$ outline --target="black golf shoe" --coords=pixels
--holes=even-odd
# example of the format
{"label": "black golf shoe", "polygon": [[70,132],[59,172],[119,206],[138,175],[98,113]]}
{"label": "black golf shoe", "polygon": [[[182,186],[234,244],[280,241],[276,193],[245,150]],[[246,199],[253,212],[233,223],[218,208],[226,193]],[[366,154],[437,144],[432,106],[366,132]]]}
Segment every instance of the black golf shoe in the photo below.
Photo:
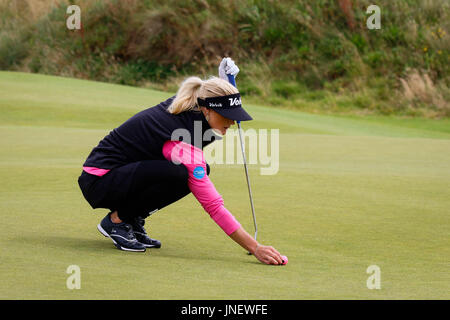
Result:
{"label": "black golf shoe", "polygon": [[161,243],[160,241],[155,239],[151,239],[148,235],[144,227],[145,221],[142,217],[138,217],[133,219],[133,220],[129,222],[133,228],[133,232],[137,240],[145,246],[145,247],[150,248],[159,248],[161,247]]}
{"label": "black golf shoe", "polygon": [[143,252],[146,250],[146,246],[138,241],[134,235],[132,226],[129,224],[124,222],[120,223],[113,223],[110,218],[111,211],[103,219],[100,224],[98,224],[97,228],[105,237],[109,237],[113,242],[116,247],[121,250],[136,252]]}

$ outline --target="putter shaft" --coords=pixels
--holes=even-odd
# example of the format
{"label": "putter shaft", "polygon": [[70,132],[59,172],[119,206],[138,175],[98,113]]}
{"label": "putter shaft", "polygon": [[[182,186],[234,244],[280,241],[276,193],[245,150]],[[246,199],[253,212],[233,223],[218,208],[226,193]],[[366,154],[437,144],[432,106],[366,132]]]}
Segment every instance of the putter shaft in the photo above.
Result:
{"label": "putter shaft", "polygon": [[239,131],[239,135],[241,144],[241,148],[244,162],[244,166],[246,177],[251,206],[252,213],[254,226],[255,230],[254,238],[256,241],[257,237],[257,226],[256,219],[253,202],[252,193],[249,178],[245,153],[244,143],[242,137],[241,130],[240,121],[237,121],[237,123]]}

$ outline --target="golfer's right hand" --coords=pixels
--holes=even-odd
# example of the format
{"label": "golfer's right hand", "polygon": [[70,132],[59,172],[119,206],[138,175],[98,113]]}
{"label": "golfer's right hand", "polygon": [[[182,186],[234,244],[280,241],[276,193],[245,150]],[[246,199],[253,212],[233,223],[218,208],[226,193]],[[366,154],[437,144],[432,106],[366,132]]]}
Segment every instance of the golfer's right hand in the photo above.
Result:
{"label": "golfer's right hand", "polygon": [[282,257],[280,253],[274,248],[270,246],[266,246],[258,244],[254,252],[254,256],[261,262],[266,264],[275,265],[281,265],[282,263]]}

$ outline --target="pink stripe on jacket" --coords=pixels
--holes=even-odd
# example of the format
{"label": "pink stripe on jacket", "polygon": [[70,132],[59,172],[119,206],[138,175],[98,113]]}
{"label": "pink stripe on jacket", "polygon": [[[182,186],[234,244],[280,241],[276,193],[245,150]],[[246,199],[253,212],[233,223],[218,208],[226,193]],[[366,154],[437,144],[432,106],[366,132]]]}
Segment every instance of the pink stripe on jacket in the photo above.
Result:
{"label": "pink stripe on jacket", "polygon": [[98,176],[102,176],[109,172],[111,170],[106,169],[102,169],[94,167],[83,167],[83,170],[88,173],[94,175]]}

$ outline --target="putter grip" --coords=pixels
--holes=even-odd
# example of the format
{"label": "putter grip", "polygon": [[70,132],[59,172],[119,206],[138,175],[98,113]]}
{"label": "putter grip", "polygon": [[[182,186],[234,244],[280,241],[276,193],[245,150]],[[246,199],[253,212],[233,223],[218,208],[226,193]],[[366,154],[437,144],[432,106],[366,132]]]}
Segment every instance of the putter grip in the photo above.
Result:
{"label": "putter grip", "polygon": [[[231,83],[233,86],[238,87],[236,86],[235,77],[233,75],[229,74],[227,74],[228,79],[229,83]],[[236,121],[239,123],[240,123],[240,121]]]}
{"label": "putter grip", "polygon": [[233,75],[229,74],[227,74],[228,79],[229,83],[230,83],[234,86],[236,87],[235,77]]}

